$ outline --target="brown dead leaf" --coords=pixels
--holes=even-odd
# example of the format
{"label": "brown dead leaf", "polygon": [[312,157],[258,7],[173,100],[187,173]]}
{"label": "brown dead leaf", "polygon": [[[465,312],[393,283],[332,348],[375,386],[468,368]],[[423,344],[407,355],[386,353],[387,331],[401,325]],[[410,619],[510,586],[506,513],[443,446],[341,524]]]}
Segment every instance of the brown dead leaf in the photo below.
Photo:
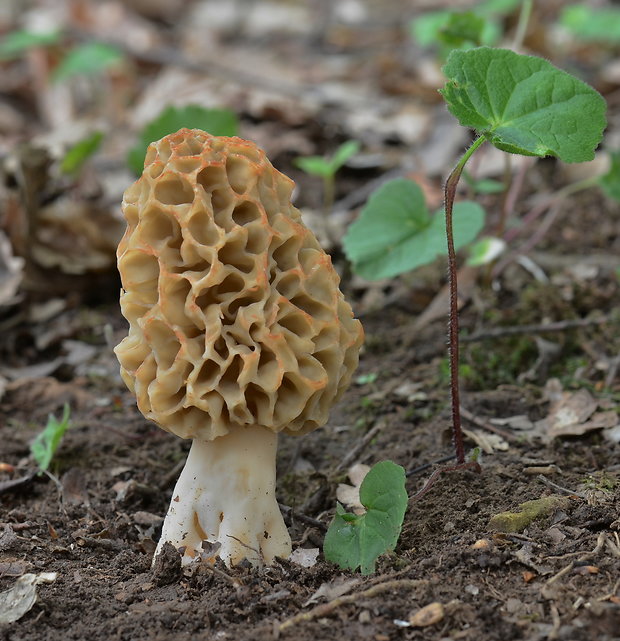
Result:
{"label": "brown dead leaf", "polygon": [[474,442],[485,454],[491,454],[495,451],[504,451],[508,450],[509,446],[508,442],[500,436],[496,434],[490,433],[475,429],[471,430],[463,429],[463,433]]}
{"label": "brown dead leaf", "polygon": [[355,586],[359,584],[360,580],[355,578],[349,579],[341,575],[332,581],[323,583],[302,606],[306,607],[321,600],[330,601],[346,594],[352,590]]}
{"label": "brown dead leaf", "polygon": [[303,567],[308,568],[313,567],[317,561],[319,553],[319,548],[297,548],[290,554],[289,559],[292,562]]}
{"label": "brown dead leaf", "polygon": [[445,615],[444,606],[438,602],[434,602],[422,608],[410,615],[409,622],[412,627],[425,627],[433,625],[441,621]]}
{"label": "brown dead leaf", "polygon": [[561,436],[579,436],[596,429],[613,428],[619,424],[618,414],[614,410],[598,411],[599,406],[599,400],[594,398],[588,390],[582,389],[572,392],[563,391],[557,379],[551,379],[547,384],[545,392],[552,402],[546,418],[536,423],[536,429],[549,439]]}
{"label": "brown dead leaf", "polygon": [[31,564],[25,561],[16,559],[7,559],[0,562],[0,577],[18,577],[26,573],[32,566]]}

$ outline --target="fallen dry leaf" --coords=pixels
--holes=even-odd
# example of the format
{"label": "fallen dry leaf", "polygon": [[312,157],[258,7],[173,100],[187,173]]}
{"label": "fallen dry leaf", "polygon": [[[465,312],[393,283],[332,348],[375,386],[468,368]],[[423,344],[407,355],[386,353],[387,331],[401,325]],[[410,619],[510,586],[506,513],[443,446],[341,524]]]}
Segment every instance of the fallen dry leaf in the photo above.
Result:
{"label": "fallen dry leaf", "polygon": [[606,428],[614,428],[619,424],[618,415],[614,410],[598,411],[599,401],[592,396],[588,390],[582,389],[572,392],[561,391],[561,387],[556,379],[551,379],[547,384],[545,392],[551,403],[550,409],[547,417],[536,423],[536,429],[549,439],[561,436],[580,436],[592,430]]}
{"label": "fallen dry leaf", "polygon": [[289,559],[292,562],[303,567],[308,568],[313,567],[316,563],[318,558],[319,550],[318,548],[297,548],[290,554]]}
{"label": "fallen dry leaf", "polygon": [[425,627],[436,624],[443,619],[445,614],[443,605],[438,602],[433,602],[413,613],[409,618],[409,622],[412,627]]}
{"label": "fallen dry leaf", "polygon": [[30,610],[34,605],[37,599],[37,595],[36,586],[41,583],[52,583],[57,577],[57,573],[51,572],[49,573],[41,573],[37,575],[29,573],[18,578],[12,587],[0,594],[0,623],[12,623],[18,620]]}
{"label": "fallen dry leaf", "polygon": [[323,583],[303,605],[305,607],[317,602],[322,599],[330,601],[346,594],[352,590],[361,581],[357,578],[351,579],[341,576],[332,581]]}
{"label": "fallen dry leaf", "polygon": [[491,454],[495,451],[507,451],[509,447],[508,442],[499,435],[490,433],[475,429],[471,430],[463,429],[463,433],[469,438],[474,441],[477,446],[486,454]]}
{"label": "fallen dry leaf", "polygon": [[364,464],[358,463],[349,468],[348,473],[348,477],[354,485],[343,484],[339,484],[336,492],[337,500],[351,510],[356,514],[362,514],[366,511],[360,501],[359,491],[361,483],[370,469],[370,467]]}

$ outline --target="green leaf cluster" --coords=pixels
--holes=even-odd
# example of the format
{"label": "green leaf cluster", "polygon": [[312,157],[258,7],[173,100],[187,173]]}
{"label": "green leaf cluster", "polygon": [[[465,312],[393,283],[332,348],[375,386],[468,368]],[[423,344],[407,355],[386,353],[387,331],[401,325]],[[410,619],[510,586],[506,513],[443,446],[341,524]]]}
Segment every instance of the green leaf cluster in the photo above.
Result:
{"label": "green leaf cluster", "polygon": [[347,141],[338,147],[332,156],[328,157],[317,156],[301,157],[295,160],[296,165],[308,174],[320,176],[326,178],[332,178],[343,165],[360,150],[360,143],[357,141]]}
{"label": "green leaf cluster", "polygon": [[147,148],[150,143],[159,139],[182,128],[194,128],[201,129],[215,136],[235,136],[238,132],[238,121],[236,115],[228,109],[210,109],[195,105],[189,105],[182,107],[169,106],[160,113],[158,117],[147,124],[140,133],[138,142],[130,151],[128,155],[128,165],[137,176],[142,172]]}
{"label": "green leaf cluster", "polygon": [[117,48],[107,44],[96,42],[91,42],[76,47],[70,50],[64,57],[56,68],[53,74],[54,81],[62,81],[78,75],[87,75],[100,73],[105,70],[122,62],[124,58],[123,53]]}
{"label": "green leaf cluster", "polygon": [[487,138],[494,145],[505,152],[535,156],[555,156],[568,163],[592,160],[606,125],[604,99],[592,87],[541,58],[517,54],[510,50],[481,47],[466,51],[452,50],[443,70],[449,80],[441,91],[450,111],[463,126],[472,128]]}
{"label": "green leaf cluster", "polygon": [[620,8],[616,6],[602,7],[594,7],[583,4],[575,4],[564,8],[560,18],[560,24],[564,27],[575,37],[582,41],[615,44],[620,43]]}
{"label": "green leaf cluster", "polygon": [[93,132],[92,134],[79,141],[68,150],[62,160],[60,168],[63,173],[70,174],[76,174],[81,168],[88,158],[94,154],[99,148],[103,139],[103,134],[100,132]]}
{"label": "green leaf cluster", "polygon": [[382,461],[371,468],[360,486],[360,501],[367,511],[361,515],[349,513],[338,502],[336,514],[325,536],[323,551],[326,559],[345,569],[355,570],[359,567],[364,575],[374,572],[376,560],[381,554],[394,549],[399,537],[408,501],[405,485],[405,470],[391,461]]}
{"label": "green leaf cluster", "polygon": [[[343,240],[344,249],[356,273],[369,280],[375,280],[394,276],[431,262],[441,255],[447,253],[445,219],[442,212],[431,215],[427,208],[422,190],[415,182],[402,178],[388,181],[373,193],[357,220],[350,226]],[[455,247],[460,247],[472,241],[484,225],[484,210],[474,202],[465,201],[454,204],[454,229]]]}
{"label": "green leaf cluster", "polygon": [[70,409],[69,404],[65,403],[62,417],[60,421],[52,414],[48,415],[48,420],[46,426],[43,431],[38,434],[31,444],[31,453],[41,472],[47,471],[64,434],[70,426]]}

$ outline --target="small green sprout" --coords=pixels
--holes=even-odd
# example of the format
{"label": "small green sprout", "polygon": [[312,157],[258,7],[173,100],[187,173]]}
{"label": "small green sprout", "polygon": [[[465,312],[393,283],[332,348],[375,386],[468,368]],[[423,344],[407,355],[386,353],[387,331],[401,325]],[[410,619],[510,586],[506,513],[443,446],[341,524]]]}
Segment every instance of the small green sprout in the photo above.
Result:
{"label": "small green sprout", "polygon": [[503,182],[487,178],[476,179],[468,172],[464,169],[463,173],[463,177],[465,181],[475,194],[494,194],[504,192],[507,186]]}
{"label": "small green sprout", "polygon": [[70,427],[70,406],[65,402],[60,422],[54,415],[50,414],[46,425],[42,432],[40,432],[31,444],[31,453],[40,470],[40,473],[47,472],[51,462],[66,430]]}
{"label": "small green sprout", "polygon": [[611,166],[607,173],[602,176],[598,179],[599,185],[606,195],[616,201],[620,201],[620,150],[617,150],[611,153]]}
{"label": "small green sprout", "polygon": [[361,503],[367,511],[360,515],[349,513],[338,502],[335,516],[325,536],[323,551],[326,559],[345,569],[355,570],[359,567],[364,575],[374,572],[377,558],[386,552],[394,549],[399,537],[408,501],[405,485],[405,470],[391,461],[382,461],[372,467],[362,482],[359,491]]}
{"label": "small green sprout", "polygon": [[333,205],[335,192],[335,176],[339,169],[346,164],[346,162],[358,152],[360,148],[360,142],[351,140],[346,142],[339,146],[332,156],[328,157],[314,156],[304,157],[300,157],[295,160],[295,165],[308,174],[318,176],[323,179],[323,205],[324,211],[327,215],[331,210]]}
{"label": "small green sprout", "polygon": [[75,76],[97,74],[117,65],[124,60],[124,54],[117,48],[107,44],[96,42],[90,42],[76,47],[68,51],[55,70],[53,75],[53,79],[58,82]]}
{"label": "small green sprout", "polygon": [[471,244],[468,249],[469,255],[467,261],[467,265],[472,266],[478,266],[488,264],[492,262],[502,254],[506,247],[506,242],[500,238],[486,236]]}
{"label": "small green sprout", "polygon": [[360,375],[355,378],[355,383],[358,385],[372,384],[377,380],[378,376],[378,372],[372,372],[366,374]]}
{"label": "small green sprout", "polygon": [[63,173],[73,175],[77,174],[87,159],[95,153],[99,148],[103,139],[103,134],[100,132],[95,132],[79,141],[67,151],[61,163],[60,168]]}
{"label": "small green sprout", "polygon": [[146,125],[140,133],[138,142],[129,152],[127,160],[129,167],[136,175],[140,175],[144,167],[144,161],[147,148],[150,143],[182,128],[194,128],[201,129],[215,136],[236,136],[238,132],[238,121],[236,115],[229,109],[209,109],[196,105],[188,105],[183,107],[167,107],[153,120]]}

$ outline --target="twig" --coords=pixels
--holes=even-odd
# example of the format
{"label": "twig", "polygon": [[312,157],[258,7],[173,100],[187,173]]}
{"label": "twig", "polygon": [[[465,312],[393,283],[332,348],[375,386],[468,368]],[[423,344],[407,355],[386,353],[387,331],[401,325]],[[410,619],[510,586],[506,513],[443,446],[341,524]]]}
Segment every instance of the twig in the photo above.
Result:
{"label": "twig", "polygon": [[611,592],[601,597],[598,597],[594,600],[599,601],[604,601],[609,600],[611,597],[615,597],[617,593],[620,586],[620,579],[618,579],[615,583],[613,587]]}
{"label": "twig", "polygon": [[516,442],[518,439],[516,436],[509,432],[493,425],[470,412],[462,406],[461,406],[460,410],[463,417],[481,428],[496,434],[508,441]]}
{"label": "twig", "polygon": [[308,622],[320,617],[326,616],[341,606],[353,603],[359,603],[360,600],[373,597],[387,591],[399,589],[413,589],[427,582],[423,580],[400,579],[389,581],[375,585],[363,591],[336,598],[326,603],[316,606],[307,612],[300,613],[280,623],[277,629],[281,632],[300,623]]}
{"label": "twig", "polygon": [[323,531],[327,531],[327,527],[324,523],[301,512],[296,511],[292,507],[279,503],[278,504],[281,510],[289,513],[289,517],[296,519],[303,523],[317,528]]}
{"label": "twig", "polygon": [[559,632],[561,625],[561,621],[557,607],[553,603],[550,607],[550,609],[552,620],[552,630],[548,633],[547,638],[548,640],[552,641],[558,638]]}
{"label": "twig", "polygon": [[368,445],[378,433],[382,430],[385,425],[385,421],[383,420],[376,423],[364,436],[350,452],[339,462],[334,471],[338,472],[346,468]]}
{"label": "twig", "polygon": [[563,568],[546,582],[542,589],[543,595],[545,597],[545,589],[547,588],[571,571],[575,567],[577,563],[581,563],[588,560],[597,555],[604,546],[607,539],[606,538],[606,533],[602,532],[598,536],[595,548],[590,552],[585,553],[575,561],[573,561]]}
{"label": "twig", "polygon": [[602,325],[614,322],[613,319],[607,316],[578,319],[568,319],[561,321],[546,323],[515,326],[499,327],[481,331],[470,335],[461,337],[461,342],[475,342],[483,340],[508,336],[524,334],[532,334],[550,332],[558,332],[576,328]]}
{"label": "twig", "polygon": [[101,538],[101,539],[89,536],[77,536],[76,538],[79,546],[80,545],[92,548],[100,548],[105,550],[116,551],[122,550],[125,546],[120,541]]}
{"label": "twig", "polygon": [[541,474],[539,474],[536,478],[548,486],[564,494],[572,496],[577,496],[583,499],[586,498],[584,494],[577,492],[561,486],[553,482]]}
{"label": "twig", "polygon": [[450,454],[434,461],[429,462],[416,467],[406,471],[406,476],[409,477],[422,472],[432,467],[432,466],[450,461],[456,458],[456,454]]}

